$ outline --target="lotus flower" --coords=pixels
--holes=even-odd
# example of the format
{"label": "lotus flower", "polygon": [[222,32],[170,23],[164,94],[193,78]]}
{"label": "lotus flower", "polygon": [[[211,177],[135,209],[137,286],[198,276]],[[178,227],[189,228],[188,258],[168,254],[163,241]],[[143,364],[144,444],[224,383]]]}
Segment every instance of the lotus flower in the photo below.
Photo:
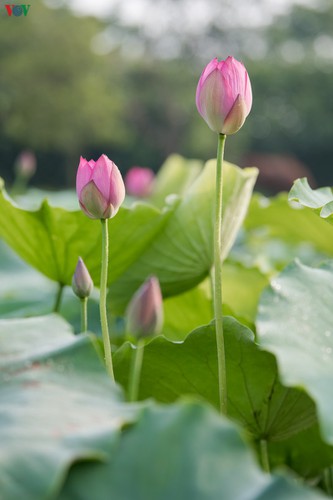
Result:
{"label": "lotus flower", "polygon": [[251,109],[252,103],[252,92],[250,80],[247,72],[243,64],[230,56],[224,61],[220,61],[216,58],[211,61],[205,68],[199,80],[196,93],[196,103],[198,111],[212,130],[221,134],[228,135],[236,133],[242,126]]}
{"label": "lotus flower", "polygon": [[88,217],[95,219],[107,219],[115,216],[125,197],[125,186],[120,172],[118,168],[104,153],[96,162],[92,160],[88,161],[81,156],[76,179],[76,188],[79,201],[81,208]]}
{"label": "lotus flower", "polygon": [[93,282],[90,275],[88,270],[83,261],[81,257],[79,257],[78,261],[72,281],[72,288],[75,294],[81,299],[88,298],[93,288]]}
{"label": "lotus flower", "polygon": [[126,173],[125,180],[126,192],[131,195],[138,197],[146,197],[151,193],[154,181],[155,174],[150,168],[138,167],[133,167]]}
{"label": "lotus flower", "polygon": [[129,304],[126,312],[127,322],[127,331],[131,334],[137,337],[143,337],[160,333],[163,321],[163,315],[162,296],[158,279],[156,277],[152,276],[145,281],[133,296]]}

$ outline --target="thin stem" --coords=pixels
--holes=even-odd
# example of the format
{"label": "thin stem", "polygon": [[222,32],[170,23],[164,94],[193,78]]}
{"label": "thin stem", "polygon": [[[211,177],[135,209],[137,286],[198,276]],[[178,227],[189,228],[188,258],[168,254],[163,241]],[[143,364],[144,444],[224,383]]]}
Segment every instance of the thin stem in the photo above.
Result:
{"label": "thin stem", "polygon": [[106,303],[107,287],[108,265],[109,246],[108,235],[108,219],[101,219],[102,227],[102,256],[101,269],[100,292],[100,316],[105,359],[107,371],[111,378],[114,380],[113,366],[112,361],[111,345],[110,340],[108,327]]}
{"label": "thin stem", "polygon": [[270,467],[268,451],[268,444],[266,439],[261,439],[260,442],[260,449],[262,466],[265,472],[270,473]]}
{"label": "thin stem", "polygon": [[218,134],[218,140],[216,174],[215,218],[214,233],[214,308],[216,335],[218,366],[219,399],[220,403],[220,410],[222,414],[227,414],[227,395],[226,376],[225,353],[223,325],[222,302],[222,221],[223,191],[223,164],[224,148],[226,136],[222,134]]}
{"label": "thin stem", "polygon": [[326,492],[328,495],[332,497],[333,495],[333,482],[332,471],[332,467],[328,467],[324,469],[324,481]]}
{"label": "thin stem", "polygon": [[56,295],[55,304],[54,302],[53,312],[55,313],[59,312],[60,307],[63,293],[64,286],[62,283],[58,283],[58,290]]}
{"label": "thin stem", "polygon": [[17,195],[21,194],[26,192],[27,188],[27,178],[19,174],[17,174],[11,189],[10,194],[13,198]]}
{"label": "thin stem", "polygon": [[139,392],[139,387],[141,374],[142,366],[144,351],[144,342],[141,338],[138,343],[135,349],[133,350],[132,355],[131,366],[130,371],[129,386],[128,393],[129,401],[137,401]]}
{"label": "thin stem", "polygon": [[87,313],[87,308],[88,298],[86,297],[81,299],[81,332],[85,332],[88,330]]}

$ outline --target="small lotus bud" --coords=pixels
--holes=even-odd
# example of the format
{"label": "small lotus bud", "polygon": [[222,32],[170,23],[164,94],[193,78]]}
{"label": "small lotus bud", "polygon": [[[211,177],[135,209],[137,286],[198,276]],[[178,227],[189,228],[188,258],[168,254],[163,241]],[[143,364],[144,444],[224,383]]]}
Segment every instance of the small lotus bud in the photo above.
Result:
{"label": "small lotus bud", "polygon": [[81,208],[88,217],[95,219],[107,219],[116,215],[125,197],[125,188],[121,174],[118,168],[106,155],[102,155],[96,162],[92,160],[88,161],[81,157],[76,179],[76,188]]}
{"label": "small lotus bud", "polygon": [[126,313],[127,321],[127,332],[137,337],[142,337],[159,334],[162,328],[163,320],[163,309],[162,296],[158,279],[154,276],[147,279],[136,292],[129,303]]}
{"label": "small lotus bud", "polygon": [[15,168],[16,174],[22,177],[27,179],[31,178],[34,174],[36,170],[36,158],[33,152],[25,150],[20,153],[16,159],[15,164]]}
{"label": "small lotus bud", "polygon": [[152,191],[155,176],[154,172],[150,168],[138,167],[133,167],[126,173],[125,180],[126,192],[130,195],[143,198],[149,196]]}
{"label": "small lotus bud", "polygon": [[250,80],[247,72],[242,63],[230,56],[224,61],[220,61],[216,58],[211,61],[205,68],[199,80],[196,93],[196,103],[198,111],[212,130],[218,133],[228,135],[236,133],[242,126],[252,107],[252,92]]}
{"label": "small lotus bud", "polygon": [[88,298],[93,288],[93,282],[90,275],[88,270],[83,261],[81,257],[79,257],[78,261],[72,281],[72,288],[75,294],[81,299]]}

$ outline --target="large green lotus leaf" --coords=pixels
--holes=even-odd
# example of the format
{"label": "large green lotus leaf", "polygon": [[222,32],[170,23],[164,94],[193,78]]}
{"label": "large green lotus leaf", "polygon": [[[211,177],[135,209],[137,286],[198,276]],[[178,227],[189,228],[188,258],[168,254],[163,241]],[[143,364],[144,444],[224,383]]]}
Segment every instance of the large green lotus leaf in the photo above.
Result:
{"label": "large green lotus leaf", "polygon": [[276,237],[270,237],[266,228],[254,228],[250,231],[243,231],[241,236],[233,248],[229,257],[231,261],[239,263],[247,268],[254,268],[260,270],[259,274],[269,277],[274,275],[282,270],[292,261],[296,258],[298,258],[307,265],[314,266],[318,265],[325,259],[327,259],[327,253],[319,252],[310,241],[287,242],[289,240]]}
{"label": "large green lotus leaf", "polygon": [[[163,335],[170,340],[184,340],[189,332],[193,330],[199,326],[208,324],[212,319],[214,315],[213,308],[210,279],[208,278],[196,287],[182,294],[167,298],[163,303],[164,309],[164,318]],[[255,268],[247,268],[239,264],[232,261],[226,260],[223,265],[223,298],[224,310],[232,310],[234,316],[252,324],[253,324],[256,316],[258,303],[261,292],[268,283],[268,278]]]}
{"label": "large green lotus leaf", "polygon": [[213,310],[210,287],[210,281],[207,279],[196,287],[184,293],[168,298],[163,302],[164,316],[163,332],[164,336],[170,340],[184,340],[189,333],[200,325],[205,325],[211,321],[214,315]]}
{"label": "large green lotus leaf", "polygon": [[[193,287],[205,277],[211,268],[212,259],[213,204],[215,184],[215,161],[210,161],[182,200],[175,201],[161,212],[152,206],[140,203],[130,208],[122,208],[109,224],[110,247],[109,283],[115,312],[122,312],[126,304],[134,292],[149,274],[156,274],[160,279],[164,296],[176,294]],[[3,186],[0,195],[0,236],[29,264],[53,280],[70,285],[73,273],[79,256],[83,258],[97,286],[99,282],[101,242],[100,227],[99,222],[88,219],[81,211],[71,212],[61,208],[51,207],[46,200],[37,211],[19,209],[6,195]],[[226,163],[224,198],[225,202],[223,231],[224,245],[223,252],[225,257],[233,243],[240,225],[245,215],[257,174],[257,169],[242,169]]]}
{"label": "large green lotus leaf", "polygon": [[332,400],[333,366],[333,266],[331,262],[319,268],[311,268],[296,261],[289,266],[277,277],[273,280],[270,287],[266,289],[261,298],[257,323],[257,329],[261,345],[276,355],[278,361],[282,379],[288,385],[299,385],[305,388],[317,403],[318,413],[325,438],[329,443],[333,443],[333,404]]}
{"label": "large green lotus leaf", "polygon": [[[1,273],[0,282],[0,318],[19,318],[47,314],[53,312],[57,288],[55,283],[49,280],[42,275],[27,266],[22,269],[19,265],[17,270],[8,273],[8,271]],[[73,295],[73,291],[72,293],[67,295]],[[78,301],[78,308],[80,306]]]}
{"label": "large green lotus leaf", "polygon": [[[275,358],[269,353],[262,351],[256,346],[252,332],[233,318],[225,317],[224,325],[225,339],[228,394],[228,415],[242,423],[255,439],[264,438],[271,441],[283,439],[311,425],[315,420],[314,404],[305,392],[295,389],[285,388],[279,383]],[[186,393],[198,396],[218,407],[217,359],[215,332],[213,324],[199,328],[192,333],[181,343],[173,343],[162,337],[158,337],[150,342],[145,348],[139,395],[140,399],[152,397],[161,402],[170,403]],[[133,350],[130,343],[126,343],[115,353],[114,360],[116,379],[127,389],[130,360]]]}
{"label": "large green lotus leaf", "polygon": [[209,407],[191,403],[183,403],[167,407],[156,406],[145,409],[138,423],[126,429],[112,459],[103,464],[78,463],[72,467],[68,479],[58,500],[163,500],[222,500],[313,500],[325,497],[318,491],[308,489],[285,477],[265,474],[260,471],[251,451],[243,442],[235,425],[221,417]]}
{"label": "large green lotus leaf", "polygon": [[[0,318],[20,318],[48,314],[53,311],[57,292],[57,285],[37,271],[25,263],[9,248],[0,240],[0,259],[1,263],[0,290]],[[62,296],[60,311],[61,315],[74,326],[76,332],[79,332],[81,327],[81,307],[79,299],[76,297],[70,287],[66,287]],[[88,326],[91,331],[99,332],[100,328],[99,303],[98,290],[94,290],[91,295],[88,302]]]}
{"label": "large green lotus leaf", "polygon": [[225,262],[223,266],[223,303],[227,304],[238,318],[242,318],[248,322],[254,323],[257,311],[257,308],[261,292],[268,283],[268,278],[256,268],[249,268],[241,265],[230,260]]}
{"label": "large green lotus leaf", "polygon": [[268,199],[258,194],[252,198],[248,215],[245,221],[245,226],[248,230],[257,231],[259,227],[267,229],[266,239],[273,237],[281,238],[289,243],[295,244],[307,242],[311,243],[315,249],[327,255],[333,255],[333,227],[331,227],[313,211],[309,208],[298,206],[291,206],[288,202],[287,195],[283,193],[274,198]]}
{"label": "large green lotus leaf", "polygon": [[[0,236],[29,264],[51,279],[70,286],[79,255],[83,258],[93,278],[95,285],[99,284],[101,249],[101,229],[99,221],[89,219],[80,211],[70,211],[57,207],[51,207],[45,199],[40,208],[35,211],[25,210],[18,207],[10,200],[2,187],[0,194]],[[122,208],[115,218],[111,219],[109,224],[110,242],[110,280],[115,279],[124,272],[150,243],[163,226],[171,212],[166,210],[162,215],[158,210],[151,206],[143,204],[136,204],[132,209]]]}
{"label": "large green lotus leaf", "polygon": [[299,475],[311,481],[318,481],[324,470],[330,467],[333,462],[333,447],[324,442],[320,435],[320,431],[318,427],[318,422],[309,428],[283,441],[275,442],[270,442],[268,446],[269,460],[272,469],[279,467],[287,466],[292,469]]}
{"label": "large green lotus leaf", "polygon": [[162,207],[164,206],[166,197],[172,194],[182,195],[186,193],[186,191],[199,175],[203,167],[203,163],[198,160],[189,160],[179,155],[174,154],[168,157],[164,164],[161,167],[155,179],[154,188],[153,192],[149,199],[154,205]]}
{"label": "large green lotus leaf", "polygon": [[137,411],[136,407],[124,403],[119,390],[110,380],[97,353],[93,338],[87,335],[75,337],[67,323],[56,315],[21,320],[0,320],[0,439],[1,443],[0,468],[1,500],[36,500],[55,497],[72,462],[79,459],[103,461],[115,446],[122,426],[135,418]]}
{"label": "large green lotus leaf", "polygon": [[[98,237],[98,232],[94,234],[95,225],[79,212],[69,212],[60,208],[51,208],[45,200],[38,211],[19,209],[6,195],[3,187],[0,194],[0,236],[29,264],[51,279],[64,284],[69,283],[79,255],[86,259],[87,255],[92,251],[96,245],[95,238]],[[92,228],[92,238],[88,236]],[[83,235],[86,241],[82,240]]]}
{"label": "large green lotus leaf", "polygon": [[21,317],[27,315],[33,315],[49,313],[51,311],[55,298],[57,285],[27,265],[5,245],[3,241],[0,241],[0,260],[1,264],[0,277],[0,317]]}
{"label": "large green lotus leaf", "polygon": [[295,181],[293,186],[290,191],[289,196],[289,201],[296,201],[305,207],[308,207],[312,209],[323,218],[327,220],[331,224],[333,224],[333,194],[331,188],[325,187],[313,190],[309,185],[306,177]]}
{"label": "large green lotus leaf", "polygon": [[[122,313],[131,297],[148,275],[155,274],[161,282],[164,297],[180,293],[193,287],[204,279],[210,271],[213,261],[213,222],[216,160],[211,160],[206,165],[199,177],[191,186],[180,202],[157,238],[152,241],[150,246],[117,280],[111,279],[110,293],[111,301],[114,312]],[[252,191],[258,172],[256,168],[241,169],[226,162],[224,166],[224,210],[222,230],[223,246],[223,258],[225,258],[234,242],[239,228],[244,218],[251,196]]]}
{"label": "large green lotus leaf", "polygon": [[38,209],[44,200],[47,199],[50,205],[52,206],[65,208],[69,210],[77,210],[78,206],[78,202],[76,192],[75,190],[49,191],[36,188],[32,187],[34,188],[30,188],[24,193],[14,197],[15,202],[22,208],[30,209]]}

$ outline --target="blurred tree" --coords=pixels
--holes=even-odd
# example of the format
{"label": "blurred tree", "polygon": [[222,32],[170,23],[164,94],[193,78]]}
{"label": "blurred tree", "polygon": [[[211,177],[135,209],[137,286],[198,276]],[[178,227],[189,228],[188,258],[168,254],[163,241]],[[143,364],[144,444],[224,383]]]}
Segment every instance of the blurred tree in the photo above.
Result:
{"label": "blurred tree", "polygon": [[333,5],[327,2],[325,10],[317,10],[298,5],[293,6],[289,16],[281,16],[267,31],[266,35],[269,57],[255,63],[251,69],[251,77],[255,95],[253,111],[249,118],[249,129],[251,148],[258,151],[292,153],[311,167],[315,177],[320,184],[333,184],[333,177],[331,171],[331,159],[333,152],[333,102],[331,90],[333,85],[333,38],[332,34],[333,12]]}
{"label": "blurred tree", "polygon": [[125,144],[126,136],[122,114],[124,103],[124,96],[121,83],[121,69],[117,55],[109,59],[109,67],[105,61],[90,50],[91,37],[100,30],[100,24],[95,18],[77,18],[64,9],[47,9],[41,1],[34,1],[27,18],[1,17],[0,46],[0,54],[2,65],[0,76],[0,148],[5,149],[9,142],[17,146],[33,149],[40,153],[51,152],[57,153],[57,172],[53,174],[44,167],[38,170],[39,179],[44,183],[65,182],[71,179],[78,162],[79,155],[84,153],[91,144],[109,143],[110,147],[114,144]]}
{"label": "blurred tree", "polygon": [[[241,133],[228,138],[227,160],[238,162],[248,152],[293,154],[310,166],[319,183],[333,183],[330,162],[333,152],[332,129],[333,38],[331,32],[333,20],[333,6],[329,1],[322,10],[295,5],[289,14],[276,18],[273,24],[251,27],[251,8],[245,23],[244,9],[229,0],[217,5],[215,0],[209,0],[208,10],[205,1],[191,0],[191,15],[187,14],[189,0],[156,1],[151,12],[152,20],[160,15],[161,22],[153,24],[149,18],[144,26],[121,24],[115,16],[101,20],[90,17],[75,17],[67,8],[49,9],[39,0],[35,0],[26,18],[10,18],[1,12],[0,53],[2,68],[0,75],[0,155],[2,175],[9,178],[13,161],[20,149],[33,149],[37,154],[39,169],[33,181],[46,185],[72,185],[80,154],[96,158],[102,151],[112,157],[123,171],[135,164],[158,168],[168,154],[178,152],[190,157],[209,158],[215,156],[215,139],[197,113],[195,105],[195,90],[200,73],[208,60],[216,56],[223,58],[230,54],[244,61],[251,78],[254,96],[253,109]],[[167,5],[165,18],[158,9]]]}
{"label": "blurred tree", "polygon": [[[247,151],[267,152],[294,155],[311,167],[318,183],[333,183],[330,166],[332,151],[332,106],[331,90],[333,75],[333,38],[331,34],[333,19],[333,5],[328,2],[312,8],[294,4],[289,12],[274,19],[274,23],[250,26],[257,13],[247,8],[248,16],[244,21],[244,7],[225,0],[219,5],[210,0],[205,3],[205,13],[200,6],[200,0],[192,1],[190,10],[188,0],[167,1],[168,8],[163,0],[157,0],[151,10],[141,27],[118,25],[116,31],[112,23],[109,32],[113,46],[118,46],[126,61],[132,52],[137,55],[135,63],[129,64],[125,72],[127,103],[127,127],[133,132],[131,145],[127,151],[127,159],[157,167],[167,153],[177,151],[192,157],[207,158],[215,155],[215,138],[208,133],[196,111],[194,97],[198,76],[208,60],[216,55],[221,59],[231,54],[244,61],[250,73],[254,95],[254,106],[243,132],[228,139],[228,160],[239,162]],[[159,14],[162,21],[155,30],[152,26]],[[265,2],[259,2],[257,6],[263,9]]]}

